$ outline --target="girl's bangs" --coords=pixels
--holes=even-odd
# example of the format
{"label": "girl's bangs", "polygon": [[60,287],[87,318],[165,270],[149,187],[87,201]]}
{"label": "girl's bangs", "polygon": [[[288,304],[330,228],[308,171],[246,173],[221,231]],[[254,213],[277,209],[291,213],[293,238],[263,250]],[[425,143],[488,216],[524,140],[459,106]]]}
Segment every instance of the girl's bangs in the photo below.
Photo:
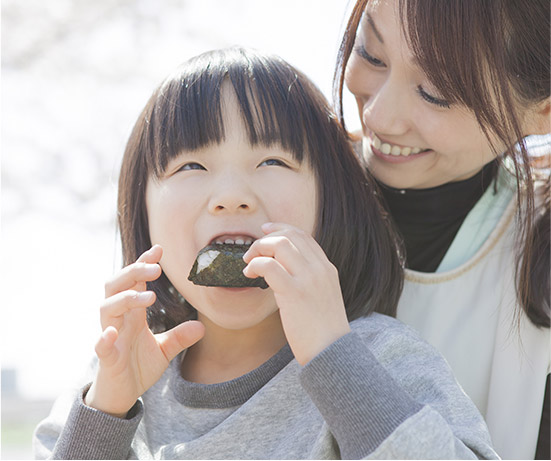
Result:
{"label": "girl's bangs", "polygon": [[242,119],[252,146],[261,145],[269,146],[277,144],[294,155],[297,160],[302,161],[305,152],[311,152],[306,133],[314,133],[316,123],[312,119],[319,107],[312,107],[311,96],[307,98],[298,74],[284,62],[276,59],[267,60],[248,51],[247,56],[243,55],[238,48],[206,53],[189,61],[182,66],[160,86],[150,101],[149,117],[146,119],[149,169],[158,177],[162,175],[169,161],[184,150],[191,151],[223,142],[225,138],[223,103],[223,92],[232,88],[236,95]]}

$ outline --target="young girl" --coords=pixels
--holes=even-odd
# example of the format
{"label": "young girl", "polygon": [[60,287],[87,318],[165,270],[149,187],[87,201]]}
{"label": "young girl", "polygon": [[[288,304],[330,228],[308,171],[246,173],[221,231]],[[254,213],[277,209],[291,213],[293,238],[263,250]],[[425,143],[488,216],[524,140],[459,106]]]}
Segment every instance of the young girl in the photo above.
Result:
{"label": "young girl", "polygon": [[[496,450],[502,457],[518,459],[549,458],[550,286],[549,174],[551,148],[549,137],[524,137],[550,133],[550,0],[515,1],[487,0],[357,0],[341,46],[336,90],[341,94],[345,83],[356,98],[362,123],[362,152],[369,170],[380,183],[386,206],[404,242],[406,258],[405,284],[396,317],[413,326],[446,357],[462,386],[486,418]],[[541,155],[531,155],[527,143],[540,143]],[[536,159],[544,169],[533,167]]]}
{"label": "young girl", "polygon": [[[373,311],[393,312],[401,287],[401,267],[391,234],[377,204],[371,180],[365,176],[339,125],[320,93],[302,74],[280,59],[241,49],[208,52],[184,64],[157,89],[137,121],[126,150],[120,175],[119,218],[126,267],[106,284],[106,298],[100,313],[103,333],[96,346],[98,360],[91,383],[72,396],[67,407],[61,401],[35,432],[36,456],[72,459],[175,458],[462,458],[495,458],[482,417],[454,380],[444,360],[405,325]],[[187,278],[199,250],[212,243],[239,244],[254,241],[245,255],[247,278],[264,277],[270,288],[226,288],[195,285]]]}

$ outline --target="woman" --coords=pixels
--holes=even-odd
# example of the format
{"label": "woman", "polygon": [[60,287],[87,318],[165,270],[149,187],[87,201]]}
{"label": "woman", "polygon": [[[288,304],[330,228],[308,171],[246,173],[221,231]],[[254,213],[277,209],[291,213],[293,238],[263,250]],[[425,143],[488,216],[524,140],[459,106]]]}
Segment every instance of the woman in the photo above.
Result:
{"label": "woman", "polygon": [[[362,143],[357,143],[368,168],[379,182],[386,206],[403,240],[407,268],[404,288],[396,317],[412,325],[445,355],[461,384],[485,416],[498,454],[505,458],[549,458],[549,154],[549,137],[525,138],[550,132],[549,1],[512,2],[465,0],[385,0],[379,1],[357,0],[351,15],[340,48],[335,84],[339,112],[342,122],[342,94],[345,84],[356,98],[362,125]],[[546,153],[538,158],[538,169],[527,145],[535,139]]]}

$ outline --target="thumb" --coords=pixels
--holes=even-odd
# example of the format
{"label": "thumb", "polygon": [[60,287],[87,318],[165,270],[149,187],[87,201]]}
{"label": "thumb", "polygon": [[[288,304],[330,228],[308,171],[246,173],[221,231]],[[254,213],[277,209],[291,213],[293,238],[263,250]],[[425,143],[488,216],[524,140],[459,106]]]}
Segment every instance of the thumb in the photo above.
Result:
{"label": "thumb", "polygon": [[183,322],[170,330],[156,335],[158,343],[164,355],[169,362],[173,359],[183,350],[191,346],[201,339],[204,335],[205,329],[204,325],[198,321],[193,320],[191,321]]}

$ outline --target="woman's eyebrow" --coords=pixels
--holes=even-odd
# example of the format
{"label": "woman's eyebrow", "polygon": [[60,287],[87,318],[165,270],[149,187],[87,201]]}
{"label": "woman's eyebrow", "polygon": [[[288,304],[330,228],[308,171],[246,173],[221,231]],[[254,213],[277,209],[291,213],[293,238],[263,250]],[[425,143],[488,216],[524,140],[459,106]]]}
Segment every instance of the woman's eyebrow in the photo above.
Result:
{"label": "woman's eyebrow", "polygon": [[384,44],[384,40],[383,40],[382,36],[376,27],[374,22],[373,19],[369,13],[366,13],[366,17],[369,24],[373,31],[373,32],[378,40],[380,41],[380,43]]}

